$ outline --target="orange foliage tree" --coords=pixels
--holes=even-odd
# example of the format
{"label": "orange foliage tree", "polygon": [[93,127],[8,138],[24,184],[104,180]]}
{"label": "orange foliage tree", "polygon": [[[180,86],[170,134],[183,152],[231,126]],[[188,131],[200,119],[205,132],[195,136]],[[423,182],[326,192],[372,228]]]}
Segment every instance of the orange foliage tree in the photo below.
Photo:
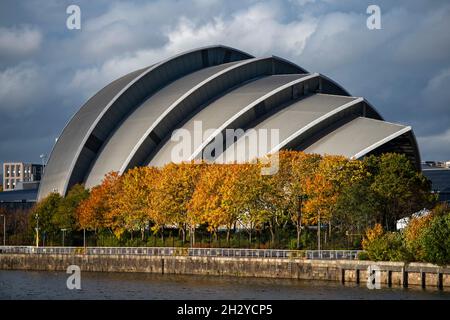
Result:
{"label": "orange foliage tree", "polygon": [[96,232],[101,228],[110,227],[116,236],[120,236],[123,232],[123,225],[118,218],[116,208],[111,206],[114,197],[116,197],[120,188],[120,177],[117,172],[112,172],[107,174],[101,184],[93,188],[92,189],[89,197],[81,202],[77,210],[78,223],[81,229],[85,229],[92,230]]}

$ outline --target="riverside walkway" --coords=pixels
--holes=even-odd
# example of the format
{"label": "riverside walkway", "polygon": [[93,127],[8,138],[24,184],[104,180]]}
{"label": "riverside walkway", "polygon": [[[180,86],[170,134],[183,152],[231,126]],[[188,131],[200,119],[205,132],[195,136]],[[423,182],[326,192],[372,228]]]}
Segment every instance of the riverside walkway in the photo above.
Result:
{"label": "riverside walkway", "polygon": [[75,254],[98,255],[133,255],[156,256],[182,256],[215,257],[234,257],[257,258],[271,258],[286,259],[299,258],[315,260],[356,260],[360,250],[290,250],[268,249],[249,249],[227,248],[195,248],[173,247],[46,247],[24,246],[0,246],[0,254],[62,254],[71,255]]}

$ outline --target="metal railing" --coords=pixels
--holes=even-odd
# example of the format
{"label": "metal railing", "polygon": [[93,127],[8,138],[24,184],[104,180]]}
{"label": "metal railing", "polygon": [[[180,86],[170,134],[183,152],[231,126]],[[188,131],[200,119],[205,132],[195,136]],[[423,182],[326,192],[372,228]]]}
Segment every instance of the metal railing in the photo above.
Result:
{"label": "metal railing", "polygon": [[298,258],[316,260],[353,260],[357,258],[359,250],[289,250],[267,249],[244,249],[222,248],[192,248],[170,247],[74,247],[45,247],[23,246],[0,246],[0,254],[4,253],[15,254],[62,254],[73,255],[77,254],[96,255],[134,255],[157,256],[188,256],[211,257],[231,257],[254,258],[268,258],[291,259]]}

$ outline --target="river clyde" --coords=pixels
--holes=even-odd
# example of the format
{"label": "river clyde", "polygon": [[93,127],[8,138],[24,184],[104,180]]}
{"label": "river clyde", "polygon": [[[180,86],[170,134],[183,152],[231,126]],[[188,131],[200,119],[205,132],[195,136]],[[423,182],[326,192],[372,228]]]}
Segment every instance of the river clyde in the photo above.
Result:
{"label": "river clyde", "polygon": [[13,299],[50,300],[61,299],[65,300],[82,299],[114,299],[153,300],[172,299],[177,300],[206,299],[248,299],[271,300],[309,299],[314,300],[337,299],[360,300],[381,300],[385,299],[394,300],[429,299],[450,300],[450,292],[428,288],[424,290],[419,287],[411,287],[407,289],[400,287],[385,288],[369,290],[363,281],[361,285],[351,284],[342,284],[330,281],[314,281],[282,279],[248,278],[183,275],[168,275],[137,273],[117,273],[83,272],[81,276],[81,290],[67,290],[66,282],[69,275],[63,272],[0,270],[0,299],[6,300]]}

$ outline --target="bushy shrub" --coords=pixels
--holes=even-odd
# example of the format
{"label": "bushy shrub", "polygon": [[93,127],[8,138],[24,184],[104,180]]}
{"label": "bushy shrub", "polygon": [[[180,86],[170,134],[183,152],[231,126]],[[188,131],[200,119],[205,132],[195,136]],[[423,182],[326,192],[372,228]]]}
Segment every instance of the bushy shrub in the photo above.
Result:
{"label": "bushy shrub", "polygon": [[430,213],[429,215],[421,217],[411,219],[406,228],[404,232],[404,238],[405,246],[408,251],[410,255],[412,260],[417,261],[425,261],[425,252],[423,244],[423,237],[427,229],[430,225],[433,217]]}
{"label": "bushy shrub", "polygon": [[368,246],[366,250],[369,258],[374,261],[404,261],[409,260],[409,256],[406,249],[403,245],[403,240],[401,234],[396,232],[389,232],[384,234],[378,238],[374,239]]}
{"label": "bushy shrub", "polygon": [[424,253],[424,257],[426,261],[440,265],[450,264],[450,214],[443,215],[434,217],[429,226],[424,231],[422,242]]}
{"label": "bushy shrub", "polygon": [[357,258],[360,260],[369,260],[369,257],[367,252],[365,251],[361,251],[360,253],[359,251]]}
{"label": "bushy shrub", "polygon": [[410,260],[410,256],[404,246],[402,234],[397,232],[385,232],[378,223],[375,227],[367,230],[365,238],[363,240],[363,246],[367,256],[362,256],[374,261],[403,261]]}
{"label": "bushy shrub", "polygon": [[440,265],[446,265],[450,264],[450,207],[446,204],[440,204],[435,207],[431,214],[416,218],[412,218],[403,233],[399,232],[385,232],[381,225],[377,224],[372,228],[367,230],[364,238],[362,244],[365,253],[360,254],[359,259],[368,259],[376,261],[420,261],[432,263]]}

